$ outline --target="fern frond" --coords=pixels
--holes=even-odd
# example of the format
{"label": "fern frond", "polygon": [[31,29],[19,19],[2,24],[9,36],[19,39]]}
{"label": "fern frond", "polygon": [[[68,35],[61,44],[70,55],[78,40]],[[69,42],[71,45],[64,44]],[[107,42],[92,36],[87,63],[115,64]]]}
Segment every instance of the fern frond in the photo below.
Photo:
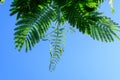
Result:
{"label": "fern frond", "polygon": [[93,39],[102,41],[109,42],[114,41],[114,37],[118,38],[119,40],[119,38],[116,33],[116,30],[119,30],[119,26],[109,18],[105,17],[106,16],[101,16],[101,13],[95,12],[96,11],[88,13],[82,12],[82,10],[78,7],[74,7],[74,6],[72,7],[68,7],[68,12],[66,12],[66,18],[70,24],[72,26],[77,28],[81,32],[84,34],[86,34],[90,35]]}
{"label": "fern frond", "polygon": [[57,63],[59,62],[60,58],[61,57],[64,50],[63,46],[64,48],[64,41],[63,43],[64,39],[63,41],[64,35],[64,29],[66,28],[63,28],[59,26],[60,27],[53,27],[54,31],[51,35],[52,39],[50,41],[50,53],[51,57],[50,61],[49,70],[52,71],[55,69]]}
{"label": "fern frond", "polygon": [[10,14],[11,16],[15,14],[17,14],[16,20],[17,19],[21,18],[23,15],[29,14],[33,14],[37,12],[38,10],[39,8],[40,10],[40,6],[43,6],[49,3],[49,0],[14,0],[11,5],[10,13],[11,12]]}
{"label": "fern frond", "polygon": [[44,35],[49,27],[51,23],[51,21],[55,20],[54,19],[55,14],[56,15],[54,10],[50,7],[47,6],[45,7],[41,10],[40,10],[36,13],[32,15],[31,13],[31,15],[27,15],[27,16],[19,20],[16,24],[18,27],[15,28],[15,40],[16,48],[18,48],[19,52],[24,44],[25,45],[26,51],[31,50],[32,47],[34,47],[34,45],[40,41],[40,40]]}
{"label": "fern frond", "polygon": [[[101,41],[110,42],[114,41],[114,37],[115,37],[119,40],[120,39],[116,32],[118,32],[116,31],[120,29],[119,28],[118,24],[117,24],[111,20],[111,19],[104,16],[101,16],[99,20],[95,22],[95,25],[93,26],[89,26],[91,27],[90,31],[91,29],[90,33],[91,32],[89,35],[94,39],[101,40]],[[96,34],[97,37],[95,37]]]}
{"label": "fern frond", "polygon": [[115,37],[119,40],[120,39],[117,34],[116,31],[120,29],[119,28],[118,24],[114,22],[109,18],[105,16],[101,16],[100,14],[95,15],[97,14],[93,14],[88,16],[90,17],[87,19],[89,23],[88,22],[89,26],[87,27],[90,27],[90,30],[85,32],[93,38],[93,39],[102,41],[103,43],[103,41],[106,42],[110,42],[114,41],[114,37]]}
{"label": "fern frond", "polygon": [[60,6],[56,6],[55,9],[57,14],[55,20],[55,22],[57,26],[56,27],[52,27],[53,29],[53,31],[51,35],[52,39],[50,41],[50,46],[51,44],[50,49],[50,53],[51,57],[50,61],[49,70],[52,71],[55,69],[57,63],[59,62],[60,58],[61,57],[64,50],[63,46],[64,48],[64,39],[63,41],[64,37],[65,32],[64,34],[64,32],[65,28],[61,25],[64,24],[65,20],[63,16],[61,11],[61,7]]}

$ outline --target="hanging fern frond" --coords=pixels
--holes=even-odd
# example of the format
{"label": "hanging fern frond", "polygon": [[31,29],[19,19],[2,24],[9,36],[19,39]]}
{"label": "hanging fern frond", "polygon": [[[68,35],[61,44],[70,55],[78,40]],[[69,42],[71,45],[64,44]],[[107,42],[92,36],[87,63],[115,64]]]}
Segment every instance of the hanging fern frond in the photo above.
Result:
{"label": "hanging fern frond", "polygon": [[59,62],[60,58],[61,57],[64,50],[64,36],[65,32],[64,34],[65,30],[65,29],[66,28],[61,25],[64,24],[65,21],[61,11],[61,7],[60,6],[56,6],[55,9],[57,14],[55,19],[56,27],[51,27],[53,28],[53,32],[51,33],[51,37],[52,37],[50,41],[50,46],[51,44],[50,49],[50,53],[51,57],[50,61],[49,70],[52,71],[55,69],[57,63]]}
{"label": "hanging fern frond", "polygon": [[31,15],[27,15],[27,16],[19,20],[19,21],[15,24],[19,27],[15,28],[15,40],[16,48],[18,48],[19,52],[24,44],[25,45],[26,51],[31,50],[32,47],[34,47],[34,45],[40,41],[40,40],[44,35],[49,27],[51,23],[51,21],[55,20],[54,19],[55,14],[56,15],[54,10],[50,7],[44,7],[43,9],[38,11],[37,13],[32,15],[31,13]]}
{"label": "hanging fern frond", "polygon": [[59,62],[60,58],[61,57],[64,50],[64,39],[63,41],[64,37],[64,33],[65,35],[64,30],[66,28],[63,28],[59,26],[57,27],[53,27],[54,30],[51,35],[52,39],[50,41],[50,53],[51,57],[50,61],[49,70],[52,71],[55,69],[57,63]]}

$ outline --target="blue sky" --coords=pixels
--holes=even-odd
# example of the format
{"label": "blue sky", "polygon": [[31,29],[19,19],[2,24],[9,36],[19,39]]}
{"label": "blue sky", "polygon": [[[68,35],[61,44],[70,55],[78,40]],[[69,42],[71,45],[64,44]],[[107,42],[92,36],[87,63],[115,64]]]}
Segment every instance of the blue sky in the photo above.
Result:
{"label": "blue sky", "polygon": [[[91,38],[88,36],[83,34],[76,31],[76,33],[67,35],[65,50],[59,64],[57,66],[55,71],[51,73],[48,69],[50,56],[49,53],[49,46],[48,42],[41,42],[34,47],[33,50],[27,53],[23,50],[19,53],[15,47],[14,42],[13,37],[14,39],[13,33],[14,35],[15,22],[16,24],[15,16],[9,17],[10,12],[9,12],[11,1],[13,0],[6,0],[4,4],[0,6],[0,28],[1,26],[0,35],[0,80],[120,80],[120,41],[116,40],[114,41],[116,42],[108,43],[96,41]],[[110,8],[107,1],[103,4],[100,10],[105,12],[105,16],[106,15],[112,18],[112,19],[120,24],[120,4],[119,6],[120,1],[116,0],[115,3],[115,13],[113,14],[111,13]]]}

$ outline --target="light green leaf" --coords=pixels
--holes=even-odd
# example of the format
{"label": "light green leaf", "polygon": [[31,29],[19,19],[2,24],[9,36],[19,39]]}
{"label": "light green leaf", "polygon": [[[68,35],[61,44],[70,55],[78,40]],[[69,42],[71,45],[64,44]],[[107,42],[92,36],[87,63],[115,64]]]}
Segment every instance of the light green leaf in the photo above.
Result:
{"label": "light green leaf", "polygon": [[6,1],[4,0],[0,0],[0,4],[1,2],[2,4]]}
{"label": "light green leaf", "polygon": [[114,7],[114,0],[109,0],[110,8],[111,8],[111,12],[114,13],[115,12]]}

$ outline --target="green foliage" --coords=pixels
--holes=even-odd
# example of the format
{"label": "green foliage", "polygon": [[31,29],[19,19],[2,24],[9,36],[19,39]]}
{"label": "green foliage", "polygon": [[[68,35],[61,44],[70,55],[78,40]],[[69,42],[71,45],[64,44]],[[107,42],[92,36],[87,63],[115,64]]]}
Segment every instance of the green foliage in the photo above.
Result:
{"label": "green foliage", "polygon": [[2,4],[6,1],[4,0],[0,0],[0,4],[1,2]]}
{"label": "green foliage", "polygon": [[76,27],[81,32],[84,34],[88,34],[89,35],[94,39],[103,41],[108,42],[110,42],[114,40],[113,37],[113,36],[117,37],[119,40],[119,36],[118,38],[117,35],[115,32],[117,28],[118,31],[119,27],[119,26],[109,18],[108,18],[104,16],[102,16],[102,14],[95,11],[88,13],[86,13],[82,12],[81,8],[72,6],[73,7],[68,7],[68,11],[67,9],[65,16],[66,14],[66,19],[67,19],[71,26]]}
{"label": "green foliage", "polygon": [[41,38],[44,37],[45,34],[47,30],[50,26],[51,21],[54,19],[55,12],[54,11],[54,10],[49,7],[46,7],[40,10],[35,14],[32,14],[26,15],[26,17],[19,20],[19,21],[15,24],[19,27],[15,28],[15,40],[16,48],[18,48],[19,52],[24,44],[27,52],[29,48],[30,51],[32,47],[34,47],[35,44],[38,43]]}
{"label": "green foliage", "polygon": [[[15,42],[16,48],[20,51],[22,48],[24,44],[26,51],[30,50],[41,40],[46,40],[50,42],[50,56],[51,54],[50,63],[50,67],[49,65],[50,71],[54,70],[56,65],[59,61],[62,54],[64,50],[64,37],[65,29],[67,28],[63,27],[63,25],[66,21],[67,22],[73,27],[77,28],[78,30],[84,34],[86,34],[93,38],[94,40],[98,40],[106,42],[110,42],[114,41],[114,37],[117,37],[115,38],[119,39],[119,36],[115,33],[120,30],[119,29],[119,28],[118,24],[117,24],[109,18],[105,16],[103,16],[103,14],[97,11],[97,9],[104,0],[14,0],[11,5],[11,10],[10,8],[11,13],[10,15],[18,14],[17,15],[16,19],[19,21],[16,24],[17,27],[15,29]],[[49,28],[53,30],[49,35],[51,36],[49,37],[46,39],[43,38],[46,37],[47,31]],[[55,27],[51,27],[51,25],[53,22],[57,22],[56,23]]]}
{"label": "green foliage", "polygon": [[89,25],[90,29],[89,33],[87,34],[90,35],[93,39],[100,40],[103,42],[103,41],[106,42],[110,42],[114,41],[114,37],[118,38],[119,39],[120,39],[117,35],[116,33],[116,29],[117,29],[117,31],[119,26],[115,23],[112,21],[110,20],[112,19],[102,16],[97,22],[96,21],[94,26],[91,24]]}
{"label": "green foliage", "polygon": [[55,69],[57,63],[59,62],[60,58],[61,57],[64,50],[63,47],[64,49],[64,40],[63,42],[64,34],[65,34],[64,31],[65,28],[60,27],[62,26],[58,26],[56,27],[52,27],[54,31],[51,33],[52,40],[51,38],[50,43],[50,53],[51,57],[50,61],[49,70],[52,71]]}
{"label": "green foliage", "polygon": [[22,17],[24,15],[33,14],[38,12],[40,8],[40,6],[44,6],[44,4],[49,3],[49,0],[14,0],[11,5],[11,10],[10,8],[11,14],[9,15],[13,16],[11,15],[17,14],[16,20],[17,19],[18,19]]}
{"label": "green foliage", "polygon": [[112,13],[114,13],[114,0],[109,0],[110,8]]}

